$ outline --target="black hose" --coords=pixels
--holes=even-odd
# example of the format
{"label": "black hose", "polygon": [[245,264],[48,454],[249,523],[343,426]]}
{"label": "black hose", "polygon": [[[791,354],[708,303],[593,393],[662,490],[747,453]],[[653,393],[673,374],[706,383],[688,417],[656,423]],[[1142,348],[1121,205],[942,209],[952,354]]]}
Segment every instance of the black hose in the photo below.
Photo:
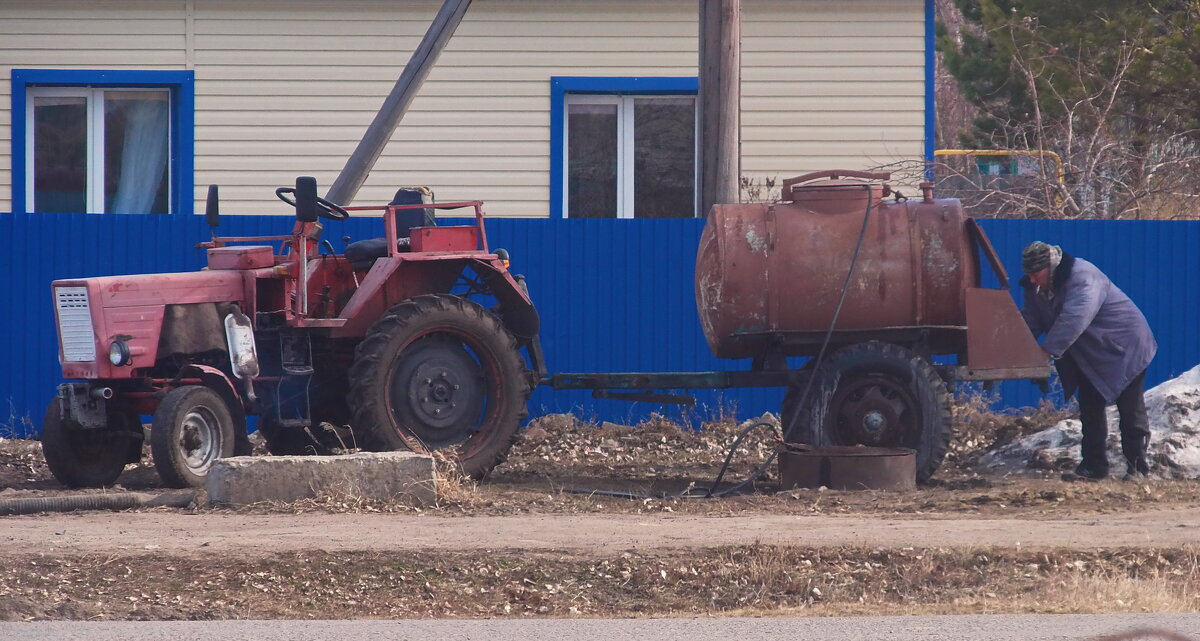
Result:
{"label": "black hose", "polygon": [[118,493],[86,494],[62,496],[0,499],[0,515],[10,515],[31,514],[43,512],[64,512],[82,510],[122,510],[146,507],[187,507],[196,500],[196,492],[189,490],[160,493],[159,494],[139,493]]}

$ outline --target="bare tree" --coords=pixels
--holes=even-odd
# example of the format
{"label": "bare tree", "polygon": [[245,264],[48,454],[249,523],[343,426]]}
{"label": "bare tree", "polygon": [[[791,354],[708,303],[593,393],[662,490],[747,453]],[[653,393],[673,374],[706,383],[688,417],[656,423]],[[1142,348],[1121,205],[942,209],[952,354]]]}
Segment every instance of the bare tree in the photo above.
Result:
{"label": "bare tree", "polygon": [[[1012,61],[1031,98],[1031,113],[1006,117],[990,141],[994,151],[988,161],[980,162],[982,155],[940,159],[937,168],[942,194],[960,197],[975,216],[1118,219],[1131,218],[1197,218],[1191,196],[1200,191],[1200,147],[1195,130],[1176,131],[1167,123],[1139,122],[1121,109],[1128,91],[1136,80],[1130,73],[1138,57],[1148,51],[1135,41],[1122,42],[1118,50],[1108,52],[1105,71],[1085,56],[1068,57],[1039,37],[1036,18],[1008,25],[1007,41],[1017,43]],[[1001,120],[1001,114],[987,114]]]}

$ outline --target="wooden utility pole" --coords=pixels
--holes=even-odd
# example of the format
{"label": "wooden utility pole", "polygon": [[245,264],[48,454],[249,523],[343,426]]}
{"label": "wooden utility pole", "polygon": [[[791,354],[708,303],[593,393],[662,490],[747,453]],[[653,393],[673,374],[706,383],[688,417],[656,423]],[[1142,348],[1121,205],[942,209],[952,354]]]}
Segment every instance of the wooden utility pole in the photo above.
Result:
{"label": "wooden utility pole", "polygon": [[327,200],[342,205],[350,204],[361,187],[447,42],[455,32],[472,0],[446,0],[390,93],[353,153],[325,196]]}
{"label": "wooden utility pole", "polygon": [[740,26],[741,0],[700,0],[699,33],[699,91],[700,211],[704,216],[714,204],[736,203],[740,201]]}

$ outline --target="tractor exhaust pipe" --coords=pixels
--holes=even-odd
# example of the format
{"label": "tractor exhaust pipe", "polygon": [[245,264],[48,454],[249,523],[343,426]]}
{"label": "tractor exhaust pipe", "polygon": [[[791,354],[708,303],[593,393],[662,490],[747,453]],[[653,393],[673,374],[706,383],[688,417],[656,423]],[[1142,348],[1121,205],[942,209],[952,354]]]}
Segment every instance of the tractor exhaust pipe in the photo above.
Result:
{"label": "tractor exhaust pipe", "polygon": [[114,393],[111,387],[97,387],[91,389],[89,393],[92,398],[100,400],[107,400],[113,397]]}

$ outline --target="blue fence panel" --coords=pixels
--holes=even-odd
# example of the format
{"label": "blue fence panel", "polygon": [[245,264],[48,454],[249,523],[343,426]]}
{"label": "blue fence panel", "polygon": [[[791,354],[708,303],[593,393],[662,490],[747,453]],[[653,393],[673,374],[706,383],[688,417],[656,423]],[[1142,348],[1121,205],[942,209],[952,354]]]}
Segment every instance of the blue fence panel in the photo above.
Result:
{"label": "blue fence panel", "polygon": [[[492,219],[487,222],[490,245],[511,251],[514,272],[525,274],[543,321],[542,342],[552,372],[699,371],[745,369],[749,362],[718,360],[709,353],[697,318],[693,290],[695,252],[703,220],[600,220]],[[61,381],[49,283],[56,278],[150,272],[187,271],[202,267],[205,253],[193,246],[209,236],[201,216],[0,215],[0,234],[10,242],[3,261],[12,283],[0,321],[0,343],[11,364],[0,375],[0,399],[8,412],[0,431],[24,435],[36,432],[55,385]],[[982,223],[1014,280],[1020,273],[1020,249],[1034,238],[1061,245],[1067,251],[1097,264],[1142,307],[1159,340],[1160,352],[1147,375],[1150,386],[1183,372],[1200,362],[1200,338],[1194,328],[1200,313],[1196,276],[1200,271],[1200,222],[989,220]],[[587,391],[536,390],[530,404],[531,416],[571,410],[584,417],[630,424],[656,411],[694,425],[727,412],[743,418],[779,409],[782,389],[698,390],[696,409],[593,399]],[[273,216],[225,216],[220,231],[224,236],[277,235],[290,230],[290,218]],[[380,235],[380,219],[358,217],[327,225],[326,235],[340,250],[342,237],[367,238]],[[1010,408],[1037,404],[1042,394],[1030,383],[1017,382],[1000,385],[1001,404]]]}

